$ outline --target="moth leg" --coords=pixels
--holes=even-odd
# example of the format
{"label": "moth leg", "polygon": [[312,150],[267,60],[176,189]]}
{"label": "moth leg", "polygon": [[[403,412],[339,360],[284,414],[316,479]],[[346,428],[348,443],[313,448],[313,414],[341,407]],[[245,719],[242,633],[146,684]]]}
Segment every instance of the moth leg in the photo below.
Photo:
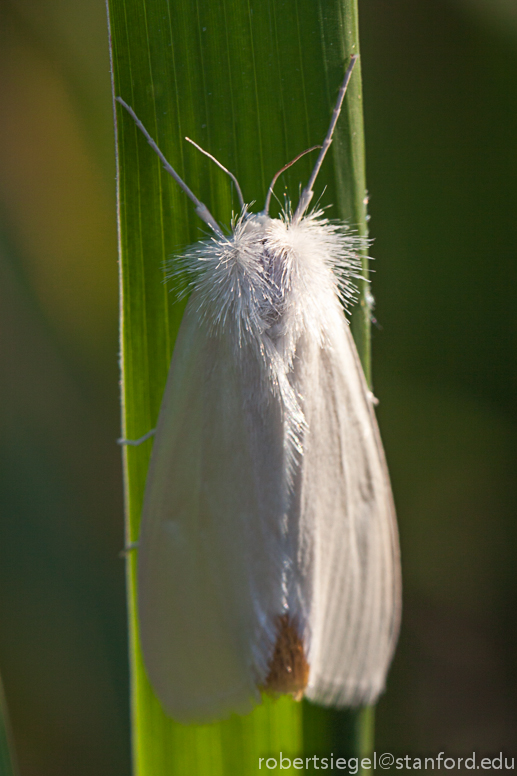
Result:
{"label": "moth leg", "polygon": [[138,540],[134,542],[131,542],[124,547],[124,549],[119,552],[119,556],[120,558],[124,558],[128,557],[130,553],[139,548],[139,542]]}
{"label": "moth leg", "polygon": [[156,432],[156,428],[152,429],[141,437],[135,440],[130,440],[121,438],[117,440],[117,444],[121,445],[132,446],[138,446],[145,441],[153,436]]}

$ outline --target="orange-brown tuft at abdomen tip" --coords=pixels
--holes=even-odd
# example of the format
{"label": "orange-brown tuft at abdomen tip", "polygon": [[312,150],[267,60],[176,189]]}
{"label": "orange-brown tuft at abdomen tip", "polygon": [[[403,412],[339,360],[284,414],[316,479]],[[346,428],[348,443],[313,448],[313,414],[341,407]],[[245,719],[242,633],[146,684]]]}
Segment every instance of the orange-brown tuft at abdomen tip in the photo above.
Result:
{"label": "orange-brown tuft at abdomen tip", "polygon": [[308,681],[310,668],[305,656],[305,652],[303,642],[288,614],[277,617],[277,638],[272,658],[269,665],[269,670],[263,688],[267,692],[273,694],[290,694],[297,700],[301,700]]}

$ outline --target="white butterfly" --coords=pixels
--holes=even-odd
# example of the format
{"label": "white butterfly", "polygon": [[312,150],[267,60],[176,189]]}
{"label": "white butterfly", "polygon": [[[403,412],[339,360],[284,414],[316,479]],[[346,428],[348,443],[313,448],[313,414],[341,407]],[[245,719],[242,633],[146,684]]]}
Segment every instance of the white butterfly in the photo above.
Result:
{"label": "white butterfly", "polygon": [[167,713],[180,722],[206,722],[249,711],[261,700],[260,690],[308,698],[317,703],[342,707],[373,703],[383,689],[397,637],[400,615],[400,573],[398,539],[391,490],[372,400],[342,306],[354,295],[352,280],[360,271],[357,253],[363,242],[345,226],[329,222],[319,210],[306,215],[314,183],[332,136],[356,57],[350,63],[318,161],[295,212],[274,219],[267,215],[274,179],[262,214],[251,214],[244,204],[230,236],[225,236],[211,215],[169,165],[133,111],[119,98],[214,234],[188,250],[182,260],[193,290],[180,328],[158,422],[146,488],[138,552],[138,602],[141,642],[148,676]]}

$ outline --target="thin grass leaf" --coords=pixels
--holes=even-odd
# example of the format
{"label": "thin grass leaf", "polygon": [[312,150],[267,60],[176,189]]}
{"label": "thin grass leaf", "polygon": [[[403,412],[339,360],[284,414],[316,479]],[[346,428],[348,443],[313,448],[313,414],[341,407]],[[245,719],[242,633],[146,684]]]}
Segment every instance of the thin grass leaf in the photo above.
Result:
{"label": "thin grass leaf", "polygon": [[[238,178],[246,201],[263,205],[269,183],[276,171],[300,152],[322,141],[347,61],[358,49],[356,0],[264,0],[259,3],[243,0],[109,0],[114,92],[131,105],[176,170],[221,223],[229,225],[232,212],[239,209],[235,188],[227,176],[183,138],[188,136],[227,166]],[[175,339],[184,307],[165,280],[167,261],[203,234],[203,226],[186,196],[166,173],[130,118],[117,106],[117,139],[121,281],[122,419],[124,437],[136,439],[155,426]],[[136,556],[132,553],[127,564],[134,760],[137,776],[219,776],[256,774],[259,757],[286,755],[292,758],[302,752],[302,706],[287,698],[266,701],[249,716],[207,726],[181,726],[165,716],[147,680],[139,647],[135,592]],[[344,218],[366,235],[365,185],[360,66],[356,67],[332,148],[317,185],[324,205],[333,204],[328,216]],[[152,441],[124,450],[128,543],[137,540],[144,488]],[[365,713],[350,713],[345,716],[311,707],[305,719],[322,734],[308,738],[316,749],[335,744],[328,726],[354,738],[354,747],[364,747]],[[282,203],[284,188],[296,202],[300,184],[308,178],[314,159],[307,155],[281,177],[275,191]],[[363,294],[354,329],[365,368],[369,370],[368,311]]]}
{"label": "thin grass leaf", "polygon": [[17,765],[10,727],[9,719],[6,701],[2,683],[0,678],[0,776],[18,776],[19,771]]}

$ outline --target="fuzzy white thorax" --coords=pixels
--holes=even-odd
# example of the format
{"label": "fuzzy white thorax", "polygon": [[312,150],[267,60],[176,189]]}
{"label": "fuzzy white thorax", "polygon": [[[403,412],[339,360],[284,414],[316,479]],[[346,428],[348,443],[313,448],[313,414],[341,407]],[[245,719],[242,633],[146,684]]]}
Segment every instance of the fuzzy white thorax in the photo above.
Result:
{"label": "fuzzy white thorax", "polygon": [[367,246],[368,240],[357,235],[347,225],[326,219],[322,210],[314,211],[295,223],[289,215],[291,209],[288,202],[285,210],[276,219],[262,213],[252,214],[244,207],[229,236],[215,236],[195,244],[173,262],[172,273],[183,272],[194,295],[192,303],[213,337],[223,336],[232,344],[235,361],[246,361],[250,347],[264,365],[270,390],[277,394],[283,405],[287,492],[291,490],[297,456],[303,453],[303,435],[307,428],[299,396],[290,379],[297,345],[303,335],[322,346],[331,342],[328,329],[334,324],[327,305],[346,307],[357,295],[354,279],[361,276],[360,252]]}
{"label": "fuzzy white thorax", "polygon": [[[173,260],[170,275],[176,275],[182,271],[187,275],[189,288],[196,291],[196,301],[200,315],[206,320],[212,331],[234,329],[236,346],[240,347],[244,338],[258,340],[266,331],[272,339],[286,338],[291,358],[293,341],[302,326],[320,339],[324,336],[325,311],[321,309],[321,298],[330,292],[347,307],[358,293],[353,279],[361,277],[361,262],[359,255],[369,241],[357,235],[347,225],[326,219],[322,210],[314,211],[294,224],[288,215],[289,207],[276,219],[263,214],[252,214],[245,208],[235,223],[230,236],[215,236],[195,244],[182,255]],[[300,293],[308,306],[300,310]]]}

